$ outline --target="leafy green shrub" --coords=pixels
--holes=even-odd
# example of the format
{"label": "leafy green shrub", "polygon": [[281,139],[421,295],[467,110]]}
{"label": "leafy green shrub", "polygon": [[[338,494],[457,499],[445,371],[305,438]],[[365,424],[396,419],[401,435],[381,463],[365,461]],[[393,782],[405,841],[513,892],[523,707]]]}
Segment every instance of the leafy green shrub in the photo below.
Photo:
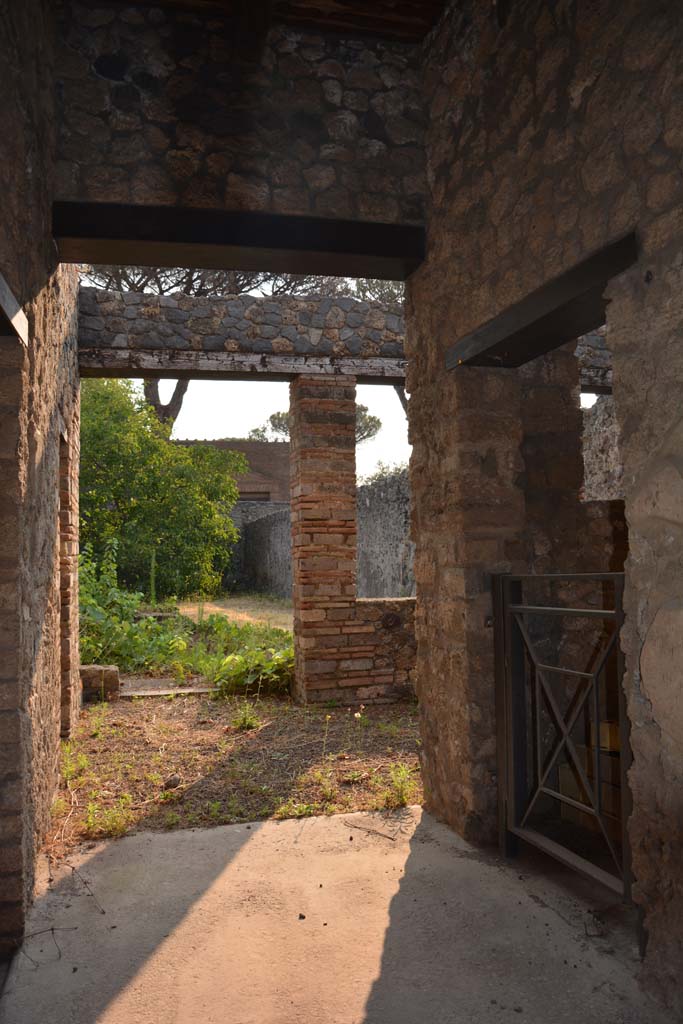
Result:
{"label": "leafy green shrub", "polygon": [[152,618],[135,618],[144,597],[141,593],[127,591],[119,587],[117,580],[117,541],[108,541],[99,566],[94,561],[91,548],[87,545],[79,559],[80,644],[81,660],[87,664],[104,662],[117,664],[122,672],[138,672],[163,671],[173,660],[177,652],[186,642],[192,624],[179,616],[171,621],[159,622]]}
{"label": "leafy green shrub", "polygon": [[103,556],[107,540],[118,539],[119,578],[134,590],[144,589],[150,598],[216,592],[229,565],[237,533],[229,514],[239,494],[234,478],[247,469],[244,456],[204,444],[194,445],[176,444],[170,440],[171,423],[161,424],[131,380],[83,380],[81,413],[80,522],[83,542],[91,545],[98,559]]}
{"label": "leafy green shrub", "polygon": [[276,694],[288,693],[294,670],[294,653],[291,632],[260,624],[237,624],[220,615],[212,615],[197,624],[179,615],[159,621],[150,617],[136,617],[142,605],[143,594],[124,590],[117,583],[117,544],[110,540],[98,566],[90,548],[86,546],[80,558],[80,637],[81,659],[84,663],[116,663],[121,671],[164,675],[171,674],[179,681],[198,677],[215,686],[218,696],[254,692]]}

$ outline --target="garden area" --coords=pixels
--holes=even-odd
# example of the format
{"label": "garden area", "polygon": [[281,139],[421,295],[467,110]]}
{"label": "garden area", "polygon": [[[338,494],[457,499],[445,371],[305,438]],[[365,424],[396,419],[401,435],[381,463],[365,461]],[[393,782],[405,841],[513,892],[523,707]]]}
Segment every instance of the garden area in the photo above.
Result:
{"label": "garden area", "polygon": [[362,708],[297,706],[284,697],[225,697],[217,699],[177,695],[91,705],[83,711],[76,736],[63,746],[60,793],[53,809],[52,829],[47,848],[53,859],[63,857],[83,841],[119,836],[142,829],[159,830],[204,827],[273,818],[296,818],[353,811],[392,809],[421,801],[417,730],[417,707],[407,704]]}
{"label": "garden area", "polygon": [[[227,593],[222,583],[237,534],[229,515],[237,494],[235,478],[245,464],[235,453],[173,445],[169,429],[126,381],[84,381],[81,473],[80,650],[82,665],[117,665],[123,683],[120,700],[85,705],[76,732],[62,747],[60,790],[54,805],[48,853],[59,860],[81,843],[143,830],[166,830],[364,810],[393,809],[421,801],[416,705],[365,706],[296,706],[289,698],[294,669],[291,602],[269,596]],[[126,682],[153,686],[163,679],[165,694],[137,698]]]}

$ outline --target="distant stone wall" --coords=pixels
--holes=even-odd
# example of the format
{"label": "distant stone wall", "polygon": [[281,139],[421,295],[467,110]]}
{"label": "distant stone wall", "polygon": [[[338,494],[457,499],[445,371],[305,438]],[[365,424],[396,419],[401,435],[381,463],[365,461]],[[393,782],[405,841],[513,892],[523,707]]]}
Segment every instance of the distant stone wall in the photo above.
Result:
{"label": "distant stone wall", "polygon": [[357,495],[358,531],[357,542],[357,594],[362,598],[410,597],[415,595],[415,583],[413,571],[414,546],[410,538],[410,498],[408,468],[359,487]]}
{"label": "distant stone wall", "polygon": [[247,523],[243,529],[243,567],[242,586],[247,590],[288,598],[292,597],[292,573],[291,518],[289,504],[284,507],[266,516]]}
{"label": "distant stone wall", "polygon": [[273,501],[237,501],[230,514],[232,521],[239,531],[239,538],[233,550],[230,567],[224,579],[224,584],[230,589],[236,589],[243,590],[250,589],[248,581],[251,575],[251,571],[246,560],[246,539],[249,526],[258,520],[280,513],[289,514],[289,502]]}
{"label": "distant stone wall", "polygon": [[256,297],[246,294],[223,297],[198,297],[179,294],[164,296],[132,292],[121,292],[82,287],[80,291],[79,348],[115,348],[242,353],[261,355],[276,353],[281,354],[402,358],[405,324],[399,310],[389,305],[365,302],[349,297]]}
{"label": "distant stone wall", "polygon": [[584,480],[583,494],[586,501],[615,500],[622,499],[624,495],[623,480],[623,464],[619,451],[619,430],[612,396],[606,395],[599,397],[592,407],[584,410],[583,416],[584,424],[583,440]]}

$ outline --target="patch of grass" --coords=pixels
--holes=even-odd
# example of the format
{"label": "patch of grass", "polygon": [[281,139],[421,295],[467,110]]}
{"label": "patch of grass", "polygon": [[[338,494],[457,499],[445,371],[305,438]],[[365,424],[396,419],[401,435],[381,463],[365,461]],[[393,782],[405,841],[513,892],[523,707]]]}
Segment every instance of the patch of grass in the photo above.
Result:
{"label": "patch of grass", "polygon": [[400,726],[397,724],[392,722],[388,723],[380,722],[376,724],[379,731],[383,736],[396,737],[400,735]]}
{"label": "patch of grass", "polygon": [[126,833],[132,820],[131,811],[132,798],[130,794],[125,793],[116,800],[113,806],[105,806],[96,800],[90,800],[86,806],[85,827],[85,835],[90,838],[98,838],[117,837]]}
{"label": "patch of grass", "polygon": [[240,705],[237,714],[233,717],[232,722],[233,726],[239,731],[247,731],[258,728],[261,723],[253,704],[245,699]]}
{"label": "patch of grass", "polygon": [[319,787],[322,799],[326,802],[330,802],[334,800],[338,794],[336,779],[331,769],[326,771],[316,771],[313,775],[313,780]]}
{"label": "patch of grass", "polygon": [[[73,739],[65,747],[60,798],[56,804],[48,850],[55,859],[66,854],[80,841],[144,829],[197,828],[272,817],[285,818],[363,810],[382,810],[420,801],[421,793],[417,751],[417,720],[406,705],[330,709],[313,705],[302,708],[286,700],[263,696],[254,701],[238,696],[216,701],[206,697],[180,695],[172,702],[150,697],[135,704],[123,701],[111,706],[105,728],[93,730],[99,714],[97,706],[86,706]],[[254,713],[259,727],[236,728],[236,721],[249,720]],[[183,784],[163,789],[164,782],[177,774]],[[369,724],[357,724],[356,712]]]}
{"label": "patch of grass", "polygon": [[82,752],[75,752],[72,742],[64,742],[62,745],[61,760],[61,774],[64,782],[68,784],[74,781],[81,776],[88,770],[89,762],[87,755]]}
{"label": "patch of grass", "polygon": [[389,784],[386,791],[385,801],[387,808],[396,808],[405,807],[410,801],[415,789],[413,778],[413,768],[407,764],[399,762],[391,765],[389,769]]}
{"label": "patch of grass", "polygon": [[301,818],[313,816],[317,813],[316,805],[309,803],[301,803],[291,800],[282,802],[277,808],[274,817],[278,819],[293,818]]}

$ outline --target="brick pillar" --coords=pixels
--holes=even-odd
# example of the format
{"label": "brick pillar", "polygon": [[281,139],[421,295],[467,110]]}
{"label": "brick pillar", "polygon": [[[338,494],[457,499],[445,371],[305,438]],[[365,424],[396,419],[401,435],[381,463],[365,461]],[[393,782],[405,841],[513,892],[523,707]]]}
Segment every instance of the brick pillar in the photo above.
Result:
{"label": "brick pillar", "polygon": [[353,619],[356,587],[355,381],[354,377],[323,376],[314,378],[300,377],[292,382],[290,390],[291,487],[294,629],[296,657],[295,697],[302,701],[338,686],[340,673],[349,671],[351,682],[362,667],[349,645],[348,620]]}
{"label": "brick pillar", "polygon": [[76,724],[81,704],[82,692],[80,677],[78,595],[79,502],[79,458],[80,452],[79,411],[77,406],[68,430],[60,439],[59,482],[60,603],[61,669],[61,736],[68,737]]}

